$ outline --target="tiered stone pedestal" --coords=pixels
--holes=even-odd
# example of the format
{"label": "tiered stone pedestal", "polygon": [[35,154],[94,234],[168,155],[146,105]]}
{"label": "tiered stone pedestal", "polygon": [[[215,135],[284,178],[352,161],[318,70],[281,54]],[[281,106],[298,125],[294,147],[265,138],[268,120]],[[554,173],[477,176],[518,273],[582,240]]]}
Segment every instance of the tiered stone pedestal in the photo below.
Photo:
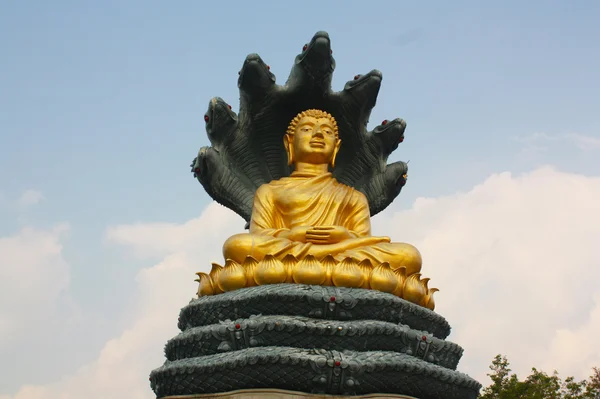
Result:
{"label": "tiered stone pedestal", "polygon": [[348,398],[357,399],[418,399],[410,396],[390,394],[373,394],[357,396],[345,396],[316,394],[312,394],[274,389],[248,389],[223,393],[179,396],[171,396],[164,399],[252,399],[344,399]]}
{"label": "tiered stone pedestal", "polygon": [[442,316],[390,294],[372,290],[286,284],[253,287],[193,300],[180,312],[179,327],[183,332],[166,343],[165,351],[167,362],[151,373],[151,385],[158,398],[192,398],[223,397],[252,398],[258,394],[241,390],[258,390],[260,397],[311,397],[306,394],[349,396],[433,399],[476,399],[480,383],[455,370],[463,351],[458,345],[445,340],[451,328]]}

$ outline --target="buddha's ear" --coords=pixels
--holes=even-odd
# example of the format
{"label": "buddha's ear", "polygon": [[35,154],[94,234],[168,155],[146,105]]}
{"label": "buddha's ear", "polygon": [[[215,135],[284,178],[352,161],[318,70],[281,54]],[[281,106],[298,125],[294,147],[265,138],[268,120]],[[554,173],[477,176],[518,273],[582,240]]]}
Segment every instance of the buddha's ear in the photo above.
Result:
{"label": "buddha's ear", "polygon": [[340,137],[336,137],[335,147],[334,148],[331,160],[330,165],[332,169],[335,167],[335,163],[336,157],[340,148],[341,144],[341,139],[338,138]]}
{"label": "buddha's ear", "polygon": [[293,136],[289,135],[290,134],[285,134],[284,137],[284,146],[287,154],[288,160],[288,165],[292,165],[294,162],[294,155],[293,140]]}

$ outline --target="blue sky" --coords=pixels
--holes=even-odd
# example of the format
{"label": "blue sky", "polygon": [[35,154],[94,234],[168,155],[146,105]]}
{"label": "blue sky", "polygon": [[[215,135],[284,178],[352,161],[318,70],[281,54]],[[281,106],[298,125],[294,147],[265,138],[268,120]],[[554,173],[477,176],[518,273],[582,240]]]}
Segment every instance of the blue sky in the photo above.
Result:
{"label": "blue sky", "polygon": [[[202,118],[211,97],[220,96],[237,108],[237,73],[247,53],[258,52],[271,67],[279,83],[285,82],[295,56],[318,29],[329,31],[337,64],[333,85],[338,90],[356,74],[379,68],[383,73],[383,85],[369,126],[400,116],[407,121],[406,139],[390,160],[410,160],[409,183],[396,202],[408,209],[417,197],[449,195],[470,188],[493,173],[507,171],[518,173],[549,163],[567,172],[599,175],[598,153],[581,147],[599,146],[600,75],[600,3],[595,1],[454,1],[450,2],[358,1],[278,1],[174,2],[144,1],[1,1],[0,7],[0,237],[12,235],[25,225],[46,228],[65,221],[71,228],[63,253],[71,268],[70,296],[89,314],[97,314],[86,333],[98,336],[88,349],[75,355],[74,365],[91,360],[104,342],[100,338],[120,330],[122,322],[115,314],[128,297],[132,281],[144,262],[127,256],[104,241],[107,226],[143,222],[184,222],[197,216],[211,201],[189,171],[189,165],[200,147],[208,144]],[[15,204],[25,190],[39,190],[45,198],[35,207],[22,208]],[[16,365],[12,381],[0,383],[0,393],[15,391],[23,382],[21,375],[27,364]],[[36,382],[49,382],[65,370],[40,374]]]}

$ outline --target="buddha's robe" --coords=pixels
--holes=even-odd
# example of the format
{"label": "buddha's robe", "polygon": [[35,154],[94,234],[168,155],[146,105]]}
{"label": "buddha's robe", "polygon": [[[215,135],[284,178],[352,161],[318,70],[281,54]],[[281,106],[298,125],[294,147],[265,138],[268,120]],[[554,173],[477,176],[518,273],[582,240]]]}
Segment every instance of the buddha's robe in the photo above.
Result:
{"label": "buddha's robe", "polygon": [[[255,194],[249,232],[230,237],[225,243],[223,249],[224,257],[240,263],[249,255],[258,260],[269,254],[281,259],[289,253],[300,259],[310,254],[320,258],[331,254],[338,262],[349,256],[359,261],[369,259],[375,265],[386,262],[394,269],[405,265],[408,275],[417,272],[421,269],[421,257],[419,251],[412,245],[401,243],[391,243],[389,237],[374,237],[370,235],[370,213],[367,199],[361,192],[339,182],[328,173],[318,176],[308,176],[295,172],[291,176],[270,182],[259,187]],[[332,244],[316,244],[308,242],[293,241],[281,236],[298,226],[307,226],[316,227],[343,226],[350,232],[351,238]]]}

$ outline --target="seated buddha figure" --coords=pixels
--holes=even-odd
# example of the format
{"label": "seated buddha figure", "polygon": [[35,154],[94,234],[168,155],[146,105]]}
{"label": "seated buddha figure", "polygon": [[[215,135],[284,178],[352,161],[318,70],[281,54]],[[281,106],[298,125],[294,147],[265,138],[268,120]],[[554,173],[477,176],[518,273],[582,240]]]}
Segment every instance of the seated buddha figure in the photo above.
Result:
{"label": "seated buddha figure", "polygon": [[311,254],[319,259],[331,254],[338,262],[350,257],[360,261],[368,258],[374,266],[387,261],[392,269],[404,266],[408,275],[419,272],[422,262],[420,253],[414,246],[404,243],[392,243],[388,237],[371,236],[369,204],[365,195],[352,187],[339,183],[328,170],[335,166],[335,159],[341,144],[335,119],[328,113],[318,110],[308,110],[299,114],[292,120],[284,137],[284,144],[290,165],[295,165],[291,175],[260,186],[255,194],[249,232],[232,236],[225,243],[223,249],[224,257],[240,263],[249,255],[259,261],[269,254],[281,259],[290,253],[299,260]]}

